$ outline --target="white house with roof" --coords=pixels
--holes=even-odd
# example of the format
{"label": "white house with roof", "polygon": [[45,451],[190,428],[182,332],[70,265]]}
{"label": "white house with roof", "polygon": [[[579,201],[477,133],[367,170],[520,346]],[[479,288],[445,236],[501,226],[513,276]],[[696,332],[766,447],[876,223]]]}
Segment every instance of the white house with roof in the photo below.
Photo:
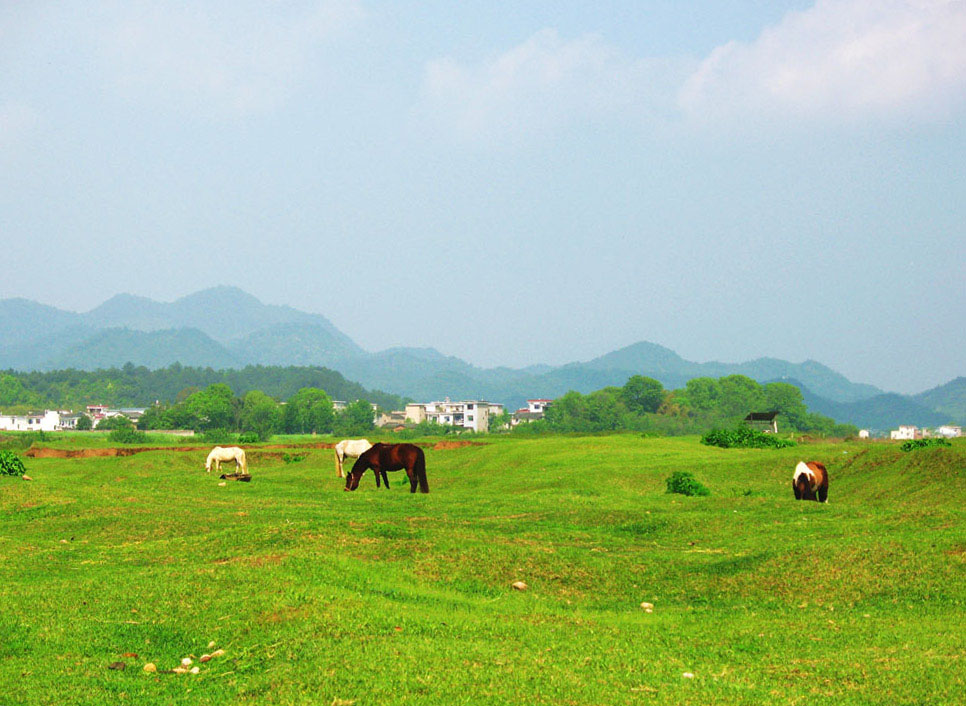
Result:
{"label": "white house with roof", "polygon": [[910,425],[900,425],[898,430],[892,430],[890,433],[890,439],[895,440],[910,440],[922,438],[922,433],[916,426]]}
{"label": "white house with roof", "polygon": [[6,414],[0,413],[0,431],[54,431],[75,428],[79,415],[73,415],[70,411],[50,410],[45,410],[41,412],[29,412],[25,414]]}
{"label": "white house with roof", "polygon": [[948,425],[944,425],[936,428],[936,435],[947,438],[958,438],[962,436],[962,429],[960,426]]}
{"label": "white house with roof", "polygon": [[442,425],[455,426],[478,432],[488,432],[490,418],[503,413],[503,405],[482,400],[472,400],[452,401],[447,397],[445,400],[425,403],[411,403],[406,405],[405,412],[405,419],[418,424],[423,421],[432,421]]}

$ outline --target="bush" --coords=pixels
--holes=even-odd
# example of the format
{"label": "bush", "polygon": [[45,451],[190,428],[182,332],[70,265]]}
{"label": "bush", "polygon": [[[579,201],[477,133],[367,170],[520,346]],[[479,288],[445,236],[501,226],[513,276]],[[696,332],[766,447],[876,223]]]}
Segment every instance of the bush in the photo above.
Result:
{"label": "bush", "polygon": [[222,428],[213,428],[205,431],[201,436],[202,442],[214,444],[223,444],[234,443],[237,437],[226,429]]}
{"label": "bush", "polygon": [[147,440],[147,436],[144,432],[136,430],[132,427],[122,427],[112,430],[108,435],[108,440],[117,443],[130,444],[145,443]]}
{"label": "bush", "polygon": [[246,431],[248,432],[243,432],[239,435],[238,440],[239,443],[248,444],[256,443],[260,441],[259,433],[252,431]]}
{"label": "bush", "polygon": [[26,469],[21,459],[11,451],[7,450],[0,450],[0,475],[6,475],[19,476],[24,474]]}
{"label": "bush", "polygon": [[705,434],[701,439],[702,444],[727,448],[785,448],[795,446],[795,442],[779,438],[772,434],[767,434],[743,425],[728,430],[720,429],[713,430]]}
{"label": "bush", "polygon": [[909,440],[900,445],[900,451],[906,452],[931,447],[953,446],[949,441],[943,438],[930,438],[926,439]]}
{"label": "bush", "polygon": [[667,493],[674,493],[689,496],[706,496],[710,495],[709,489],[699,482],[690,472],[684,471],[677,471],[666,479]]}

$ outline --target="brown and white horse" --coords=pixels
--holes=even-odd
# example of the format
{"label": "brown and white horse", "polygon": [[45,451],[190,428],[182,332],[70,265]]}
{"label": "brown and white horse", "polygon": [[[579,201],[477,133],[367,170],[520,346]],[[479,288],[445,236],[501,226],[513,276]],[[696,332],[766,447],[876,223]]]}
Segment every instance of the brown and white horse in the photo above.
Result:
{"label": "brown and white horse", "polygon": [[796,500],[814,500],[827,503],[829,479],[828,472],[823,463],[811,461],[811,462],[799,462],[796,466],[792,484]]}

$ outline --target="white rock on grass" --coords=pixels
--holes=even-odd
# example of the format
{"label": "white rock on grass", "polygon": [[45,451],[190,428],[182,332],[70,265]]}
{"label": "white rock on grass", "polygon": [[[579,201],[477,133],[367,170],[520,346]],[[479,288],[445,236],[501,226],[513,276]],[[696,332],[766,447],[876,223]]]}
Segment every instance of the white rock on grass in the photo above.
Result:
{"label": "white rock on grass", "polygon": [[645,612],[649,613],[653,612],[654,605],[652,603],[648,602],[643,602],[639,605]]}
{"label": "white rock on grass", "polygon": [[694,674],[689,672],[685,672],[682,674],[683,678],[692,679],[694,678]]}
{"label": "white rock on grass", "polygon": [[519,591],[524,591],[528,589],[528,585],[522,581],[517,581],[511,584],[512,588]]}
{"label": "white rock on grass", "polygon": [[181,660],[181,664],[183,667],[187,667],[191,665],[192,664],[192,660],[190,657],[186,657]]}

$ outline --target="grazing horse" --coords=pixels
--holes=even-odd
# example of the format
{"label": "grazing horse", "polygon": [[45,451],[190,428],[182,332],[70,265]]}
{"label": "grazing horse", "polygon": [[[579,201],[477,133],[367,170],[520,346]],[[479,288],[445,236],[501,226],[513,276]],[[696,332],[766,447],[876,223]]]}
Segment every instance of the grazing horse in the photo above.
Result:
{"label": "grazing horse", "polygon": [[796,500],[814,500],[825,503],[827,502],[829,480],[827,468],[821,462],[799,462],[796,466],[792,484]]}
{"label": "grazing horse", "polygon": [[367,439],[358,439],[356,440],[342,440],[335,445],[335,452],[336,466],[339,477],[345,477],[345,473],[343,468],[343,464],[346,457],[358,458],[363,453],[373,446]]}
{"label": "grazing horse", "polygon": [[380,474],[388,489],[389,487],[387,471],[405,470],[410,481],[411,493],[415,493],[418,485],[421,493],[429,493],[429,488],[426,473],[424,452],[418,446],[406,443],[398,444],[377,443],[359,456],[346,480],[345,491],[353,491],[358,487],[360,479],[367,469],[372,468],[376,476],[377,488]]}
{"label": "grazing horse", "polygon": [[236,465],[236,469],[240,469],[243,474],[248,474],[247,460],[245,452],[242,448],[236,447],[224,447],[216,446],[208,455],[205,466],[205,471],[210,472],[212,464],[214,464],[216,472],[220,472],[220,463],[225,462],[234,461]]}

